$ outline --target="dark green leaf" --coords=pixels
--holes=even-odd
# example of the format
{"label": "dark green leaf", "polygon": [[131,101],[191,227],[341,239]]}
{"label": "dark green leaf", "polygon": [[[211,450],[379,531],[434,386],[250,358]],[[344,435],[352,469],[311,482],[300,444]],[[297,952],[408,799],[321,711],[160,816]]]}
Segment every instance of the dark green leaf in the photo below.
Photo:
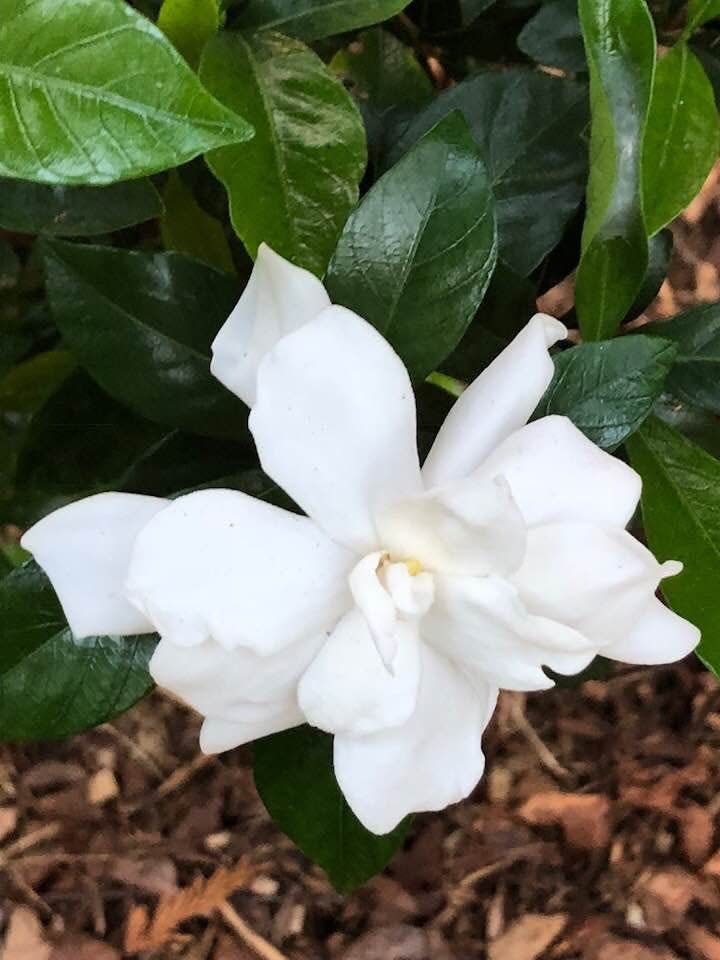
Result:
{"label": "dark green leaf", "polygon": [[700,61],[712,86],[715,98],[716,108],[720,109],[720,58],[715,50],[693,44],[692,48],[694,53]]}
{"label": "dark green leaf", "polygon": [[627,314],[627,318],[634,318],[642,314],[658,294],[663,283],[667,276],[674,243],[672,231],[668,229],[664,229],[650,238],[648,245],[648,263],[644,279],[634,301]]}
{"label": "dark green leaf", "polygon": [[300,848],[305,854],[327,872],[334,886],[341,892],[349,892],[382,870],[404,839],[409,824],[405,821],[391,833],[384,836],[376,836],[365,829],[350,810],[338,786],[333,772],[332,737],[314,728],[299,727],[256,742],[254,746],[254,773],[257,789],[268,811],[278,825]]}
{"label": "dark green leaf", "polygon": [[517,44],[520,50],[538,63],[563,69],[569,71],[585,71],[587,67],[581,29],[578,14],[578,0],[553,0],[543,4],[536,15],[525,25],[518,35]]}
{"label": "dark green leaf", "polygon": [[197,68],[204,45],[218,31],[220,24],[220,14],[217,0],[164,0],[158,16],[158,26],[193,68]]}
{"label": "dark green leaf", "polygon": [[478,17],[496,2],[496,0],[460,0],[460,7],[464,24],[469,24]]}
{"label": "dark green leaf", "polygon": [[689,0],[687,7],[687,21],[685,31],[686,36],[693,32],[704,23],[710,20],[720,16],[720,0]]}
{"label": "dark green leaf", "polygon": [[4,81],[0,102],[4,146],[0,160],[0,174],[50,184],[104,184],[173,167],[210,148],[247,139],[252,131],[246,122],[220,105],[204,90],[190,68],[158,29],[122,0],[5,0],[0,28],[0,76]]}
{"label": "dark green leaf", "polygon": [[712,86],[698,60],[684,43],[679,43],[659,61],[656,70],[643,147],[643,207],[647,233],[652,236],[678,215],[698,193],[717,158],[720,144],[720,130]]}
{"label": "dark green leaf", "polygon": [[673,610],[698,626],[703,634],[698,654],[720,676],[720,606],[717,601],[720,578],[720,462],[693,444],[671,427],[655,418],[651,418],[628,442],[628,449],[633,467],[639,472],[643,480],[642,508],[643,522],[650,547],[659,560],[674,559],[684,563],[683,573],[662,582],[662,591]]}
{"label": "dark green leaf", "polygon": [[76,187],[50,186],[5,178],[0,181],[0,226],[8,230],[32,234],[39,233],[62,236],[90,236],[108,233],[160,216],[162,206],[159,195],[149,180],[129,181],[104,187]]}
{"label": "dark green leaf", "polygon": [[331,68],[352,84],[360,98],[378,108],[385,109],[402,103],[425,104],[434,93],[430,80],[411,49],[399,41],[393,34],[381,28],[365,31],[348,47],[338,52],[331,62]]}
{"label": "dark green leaf", "polygon": [[0,381],[0,413],[33,413],[42,407],[45,403],[75,369],[76,364],[71,354],[63,350],[50,350],[36,355],[12,368]]}
{"label": "dark green leaf", "polygon": [[422,379],[449,355],[464,333],[484,295],[495,265],[497,247],[493,203],[485,166],[463,118],[456,113],[445,118],[373,186],[348,221],[330,265],[326,282],[333,301],[356,311],[380,330],[402,357],[413,377]]}
{"label": "dark green leaf", "polygon": [[10,243],[0,236],[0,292],[10,289],[16,286],[21,268],[20,261],[15,251]]}
{"label": "dark green leaf", "polygon": [[634,335],[606,342],[585,344],[568,349],[554,358],[555,372],[553,380],[536,412],[536,416],[555,414],[565,415],[597,445],[612,451],[635,432],[650,413],[654,403],[662,392],[664,383],[676,353],[674,345],[659,338]]}
{"label": "dark green leaf", "polygon": [[207,156],[210,167],[228,190],[233,226],[253,258],[263,240],[283,256],[319,275],[323,273],[343,225],[358,196],[358,185],[366,165],[365,136],[358,109],[342,84],[308,47],[296,40],[270,33],[249,37],[229,33],[217,37],[206,46],[201,66],[201,78],[222,102],[247,114],[257,133],[249,143],[214,151]]}
{"label": "dark green leaf", "polygon": [[668,381],[668,389],[674,394],[691,403],[720,415],[720,301],[701,305],[676,316],[667,321],[659,321],[647,327],[647,331],[674,342],[678,349],[676,362]]}
{"label": "dark green leaf", "polygon": [[587,98],[585,85],[528,70],[509,70],[474,75],[441,95],[411,123],[390,155],[395,161],[424,133],[451,111],[460,110],[465,116],[486,160],[496,201],[501,259],[517,272],[527,276],[559,241],[565,227],[581,200],[587,170],[584,134],[587,123]]}
{"label": "dark green leaf", "polygon": [[368,26],[386,20],[398,13],[408,4],[409,0],[249,0],[239,16],[238,25],[243,28],[253,30],[271,30],[308,41],[315,40]]}
{"label": "dark green leaf", "polygon": [[104,247],[74,245],[59,240],[44,241],[48,292],[53,314],[67,345],[78,361],[107,393],[148,419],[209,436],[244,436],[246,431],[246,408],[210,375],[210,343],[236,303],[237,292],[234,280],[194,260],[175,254],[146,254]]}
{"label": "dark green leaf", "polygon": [[600,4],[592,0],[580,0],[579,8],[590,72],[592,125],[590,172],[587,193],[587,212],[583,235],[583,251],[576,279],[576,307],[583,335],[586,340],[603,339],[613,334],[634,301],[645,275],[648,261],[648,245],[642,207],[641,159],[643,139],[653,80],[656,44],[653,22],[644,0],[613,0]]}
{"label": "dark green leaf", "polygon": [[161,235],[166,249],[192,256],[224,272],[231,274],[235,272],[231,251],[221,223],[205,211],[196,201],[191,190],[183,181],[176,171],[172,171],[167,180],[163,193],[163,199],[165,210],[161,223]]}
{"label": "dark green leaf", "polygon": [[0,548],[0,580],[9,574],[13,569],[13,565],[3,549]]}
{"label": "dark green leaf", "polygon": [[52,739],[64,737],[107,721],[128,708],[151,690],[153,685],[146,666],[158,640],[153,636],[129,637],[93,637],[78,641],[74,639],[66,625],[59,603],[46,576],[34,562],[30,561],[0,581],[0,738],[4,740]]}
{"label": "dark green leaf", "polygon": [[669,394],[664,394],[657,402],[653,410],[653,414],[666,423],[680,432],[690,440],[714,456],[720,458],[720,420],[717,415],[693,406]]}

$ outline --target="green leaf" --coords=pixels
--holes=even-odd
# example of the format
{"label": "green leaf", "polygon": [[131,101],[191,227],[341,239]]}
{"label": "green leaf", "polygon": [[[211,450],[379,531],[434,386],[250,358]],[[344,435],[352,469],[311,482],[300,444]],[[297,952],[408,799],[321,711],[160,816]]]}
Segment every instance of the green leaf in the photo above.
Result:
{"label": "green leaf", "polygon": [[501,259],[517,272],[527,276],[559,241],[567,224],[581,201],[587,171],[587,153],[584,137],[587,120],[587,93],[584,85],[533,71],[518,69],[477,74],[444,92],[412,122],[389,156],[394,162],[421,136],[445,116],[456,110],[463,113],[487,163],[496,202]]}
{"label": "green leaf", "polygon": [[692,48],[694,53],[700,61],[709,80],[713,89],[715,98],[716,108],[720,109],[720,59],[714,49],[711,49],[693,44]]}
{"label": "green leaf", "polygon": [[716,415],[687,403],[665,392],[659,399],[653,409],[653,414],[667,424],[679,431],[690,440],[715,457],[720,457],[720,421]]}
{"label": "green leaf", "polygon": [[351,308],[378,328],[402,357],[413,377],[421,379],[439,365],[458,343],[483,298],[495,265],[497,248],[493,201],[485,166],[463,118],[455,112],[442,121],[372,187],[348,221],[328,270],[326,282],[332,301]]}
{"label": "green leaf", "polygon": [[246,408],[210,374],[210,343],[237,301],[235,280],[194,260],[173,253],[147,254],[112,248],[73,244],[55,240],[43,241],[49,301],[57,324],[76,359],[108,394],[150,420],[205,435],[242,437],[246,431]]}
{"label": "green leaf", "polygon": [[687,37],[699,27],[710,20],[720,16],[720,0],[689,0],[687,7],[687,20],[685,30],[683,36]]}
{"label": "green leaf", "polygon": [[220,22],[218,0],[164,0],[158,16],[157,25],[193,68],[197,67],[203,49],[208,40],[219,30]]}
{"label": "green leaf", "polygon": [[391,108],[398,104],[424,104],[432,97],[433,89],[430,79],[421,66],[413,51],[389,32],[380,27],[362,33],[350,46],[339,51],[330,63],[331,68],[354,86],[361,99],[380,109]]}
{"label": "green leaf", "polygon": [[409,824],[406,820],[390,834],[378,836],[367,831],[350,810],[338,786],[333,772],[332,737],[314,728],[303,726],[257,741],[254,746],[254,773],[257,789],[269,813],[279,826],[309,858],[320,865],[328,874],[334,886],[341,892],[348,893],[382,870],[405,838]]}
{"label": "green leaf", "polygon": [[693,444],[671,427],[652,417],[628,442],[627,447],[633,467],[640,473],[643,481],[642,506],[643,523],[650,547],[659,560],[680,560],[684,565],[683,573],[662,582],[662,591],[673,610],[698,626],[703,633],[698,653],[716,674],[720,676],[720,606],[716,600],[720,577],[720,462]]}
{"label": "green leaf", "polygon": [[644,330],[676,343],[678,350],[677,358],[668,381],[668,389],[682,399],[720,415],[720,301],[697,306],[666,321],[660,321],[647,326]]}
{"label": "green leaf", "polygon": [[175,166],[211,148],[248,139],[252,131],[246,122],[217,103],[202,87],[193,72],[161,32],[122,0],[4,0],[0,37],[0,108],[4,145],[0,161],[0,174],[50,184],[105,184],[115,180],[128,179]]}
{"label": "green leaf", "polygon": [[536,416],[559,414],[569,417],[578,428],[596,444],[606,450],[614,450],[636,431],[651,412],[654,403],[662,392],[664,383],[676,354],[676,346],[659,338],[634,335],[606,342],[585,344],[568,349],[554,358],[555,372],[553,380],[536,412]]}
{"label": "green leaf", "polygon": [[587,191],[587,213],[583,233],[583,251],[576,278],[576,308],[585,340],[604,339],[614,333],[633,302],[645,276],[648,260],[648,245],[642,205],[641,154],[653,80],[656,44],[653,22],[644,0],[613,0],[600,4],[592,0],[580,0],[579,8],[590,72],[592,126],[590,172]]}
{"label": "green leaf", "polygon": [[627,314],[627,318],[635,318],[645,311],[658,294],[668,274],[668,269],[674,246],[674,238],[671,230],[665,228],[649,239],[648,248],[648,263],[644,279],[632,305]]}
{"label": "green leaf", "polygon": [[497,1],[495,0],[460,0],[460,7],[463,21],[466,25],[471,23]]}
{"label": "green leaf", "polygon": [[250,0],[241,12],[236,25],[251,30],[272,30],[307,41],[311,41],[354,30],[387,20],[405,8],[410,0]]}
{"label": "green leaf", "polygon": [[574,72],[587,70],[587,65],[578,13],[578,0],[553,0],[543,4],[536,15],[529,20],[517,36],[517,44],[520,50],[535,61],[546,66],[551,66]]}
{"label": "green leaf", "polygon": [[31,561],[0,580],[0,619],[2,634],[0,646],[0,739],[10,741],[62,738],[105,722],[127,709],[153,688],[147,666],[157,641],[156,636],[121,637],[95,637],[76,641],[67,627],[57,598],[47,578],[37,564]]}
{"label": "green leaf", "polygon": [[365,137],[360,115],[347,91],[314,52],[295,39],[265,33],[249,38],[230,33],[216,37],[206,48],[201,65],[201,78],[222,102],[245,113],[256,128],[256,136],[249,143],[213,151],[207,157],[212,170],[228,190],[233,225],[252,257],[260,244],[264,240],[280,254],[319,275],[323,273],[343,225],[358,196],[358,185],[366,165]]}
{"label": "green leaf", "polygon": [[63,382],[75,369],[76,364],[71,354],[63,350],[50,350],[36,355],[12,368],[0,381],[0,413],[33,413],[42,407]]}
{"label": "green leaf", "polygon": [[129,181],[104,187],[78,187],[50,186],[5,178],[0,180],[0,227],[15,232],[64,236],[89,236],[105,234],[152,219],[160,215],[163,207],[160,198],[149,179]]}
{"label": "green leaf", "polygon": [[193,195],[176,171],[171,171],[162,194],[165,210],[161,223],[161,235],[166,249],[192,256],[229,274],[235,273],[231,251],[221,223],[200,207]]}
{"label": "green leaf", "polygon": [[717,158],[720,145],[720,129],[712,86],[701,64],[684,43],[679,43],[659,61],[656,70],[643,147],[643,201],[647,235],[653,235],[677,216],[698,193]]}

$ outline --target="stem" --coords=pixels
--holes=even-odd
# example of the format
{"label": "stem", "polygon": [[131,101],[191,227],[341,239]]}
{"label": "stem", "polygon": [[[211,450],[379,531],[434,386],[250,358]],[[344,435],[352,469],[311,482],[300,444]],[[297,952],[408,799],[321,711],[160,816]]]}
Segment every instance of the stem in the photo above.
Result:
{"label": "stem", "polygon": [[435,371],[426,378],[427,382],[443,390],[456,398],[460,396],[468,386],[465,382],[445,374]]}

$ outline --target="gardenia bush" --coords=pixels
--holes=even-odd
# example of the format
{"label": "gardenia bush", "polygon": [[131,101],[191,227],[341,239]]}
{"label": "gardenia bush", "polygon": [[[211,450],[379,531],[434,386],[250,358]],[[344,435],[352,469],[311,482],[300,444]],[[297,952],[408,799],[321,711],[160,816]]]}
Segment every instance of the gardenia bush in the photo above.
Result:
{"label": "gardenia bush", "polygon": [[[469,796],[483,775],[482,736],[501,690],[540,691],[598,671],[606,661],[666,664],[696,651],[710,670],[720,670],[720,434],[719,303],[650,324],[643,317],[665,278],[674,243],[668,225],[701,188],[718,154],[716,0],[648,6],[644,0],[459,0],[266,0],[127,3],[123,0],[6,0],[0,25],[1,121],[0,494],[6,531],[0,556],[0,734],[7,741],[63,737],[108,721],[160,685],[204,715],[199,747],[213,754],[252,742],[256,787],[277,823],[346,891],[381,870],[405,835],[412,814],[442,809]],[[537,299],[572,275],[575,305],[560,319],[537,312]]]}

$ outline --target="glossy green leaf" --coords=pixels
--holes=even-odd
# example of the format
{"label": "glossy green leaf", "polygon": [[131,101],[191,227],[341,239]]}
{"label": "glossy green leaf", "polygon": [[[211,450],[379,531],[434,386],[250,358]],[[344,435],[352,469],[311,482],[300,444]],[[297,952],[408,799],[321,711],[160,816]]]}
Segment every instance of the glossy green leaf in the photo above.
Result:
{"label": "glossy green leaf", "polygon": [[720,581],[720,462],[686,439],[673,428],[655,418],[651,418],[628,442],[627,447],[633,466],[643,478],[642,510],[643,522],[650,547],[659,560],[674,559],[684,563],[684,571],[679,575],[662,581],[662,591],[673,610],[698,626],[703,634],[698,654],[720,676],[720,606],[717,601],[718,585]]}
{"label": "glossy green leaf", "polygon": [[211,152],[207,159],[212,170],[228,189],[233,226],[254,258],[260,242],[265,241],[283,256],[319,275],[323,273],[343,225],[358,196],[358,185],[366,165],[365,137],[359,112],[343,85],[308,47],[296,40],[270,33],[249,37],[227,33],[216,38],[206,47],[201,66],[202,79],[221,101],[246,115],[255,126],[255,138],[248,143]]}
{"label": "glossy green leaf", "polygon": [[633,302],[645,276],[648,260],[648,243],[642,207],[642,146],[653,80],[656,44],[653,22],[645,0],[611,0],[600,4],[592,0],[580,0],[579,7],[590,73],[592,123],[590,172],[587,190],[587,213],[583,233],[583,251],[576,278],[576,308],[584,338],[588,340],[604,339],[614,333]]}
{"label": "glossy green leaf", "polygon": [[78,187],[50,186],[3,177],[0,181],[0,227],[16,232],[65,236],[89,236],[105,234],[152,219],[160,215],[162,208],[160,197],[149,180],[135,180],[103,187]]}
{"label": "glossy green leaf", "polygon": [[252,131],[243,119],[224,108],[205,91],[190,68],[159,30],[122,0],[5,0],[0,28],[0,113],[4,145],[0,160],[0,174],[50,184],[104,184],[173,167],[210,148],[247,139]]}
{"label": "glossy green leaf", "polygon": [[676,354],[676,346],[660,338],[632,335],[606,342],[585,344],[568,349],[554,358],[555,372],[553,380],[536,412],[536,417],[557,414],[569,417],[582,432],[603,449],[614,450],[636,431],[651,412],[653,405],[663,391],[663,386]]}
{"label": "glossy green leaf", "polygon": [[687,20],[685,32],[686,37],[699,27],[710,20],[720,16],[720,0],[689,0],[687,7]]}
{"label": "glossy green leaf", "polygon": [[67,627],[58,601],[46,575],[31,561],[0,580],[0,739],[7,741],[61,738],[106,722],[127,709],[153,688],[147,666],[157,641],[155,636],[128,637],[93,637],[75,641]]}
{"label": "glossy green leaf", "polygon": [[193,68],[197,68],[203,48],[207,42],[217,31],[220,25],[220,14],[217,0],[164,0],[157,19],[158,26]]}
{"label": "glossy green leaf", "polygon": [[450,353],[461,338],[483,298],[495,265],[497,248],[493,201],[485,165],[462,116],[456,113],[445,118],[372,187],[348,221],[330,265],[326,281],[332,300],[356,311],[380,330],[402,357],[413,377],[422,379]]}
{"label": "glossy green leaf", "polygon": [[241,12],[237,22],[240,27],[251,30],[276,31],[286,35],[310,41],[354,30],[387,20],[408,6],[409,0],[249,0]]}
{"label": "glossy green leaf", "polygon": [[669,320],[656,322],[646,328],[650,332],[672,341],[677,345],[678,353],[674,367],[668,381],[668,390],[690,403],[720,415],[720,301],[701,305],[678,315]]}
{"label": "glossy green leaf", "polygon": [[354,86],[360,99],[382,109],[405,103],[412,104],[424,104],[432,97],[433,89],[430,79],[421,66],[413,51],[385,29],[376,28],[362,33],[350,46],[339,51],[331,62],[331,68]]}
{"label": "glossy green leaf", "polygon": [[149,254],[104,247],[75,245],[57,240],[45,240],[44,248],[48,293],[52,311],[67,346],[77,360],[107,393],[148,419],[193,432],[215,436],[244,436],[246,429],[246,408],[210,375],[210,343],[236,303],[237,289],[233,279],[179,253]]}
{"label": "glossy green leaf", "polygon": [[64,350],[50,350],[38,354],[18,364],[8,371],[0,381],[0,413],[33,413],[41,407],[75,369],[76,363],[71,354]]}
{"label": "glossy green leaf", "polygon": [[578,13],[578,0],[551,0],[551,2],[543,3],[538,12],[532,17],[518,34],[517,43],[520,50],[538,63],[563,69],[569,71],[586,71],[587,65]]}
{"label": "glossy green leaf", "polygon": [[587,171],[587,151],[584,138],[587,121],[587,96],[585,85],[528,70],[478,73],[443,93],[412,122],[389,156],[393,163],[423,134],[447,114],[458,109],[466,118],[487,164],[496,201],[501,259],[518,273],[529,274],[559,241],[568,222],[581,201]]}
{"label": "glossy green leaf", "polygon": [[313,728],[303,726],[257,741],[254,746],[254,773],[257,789],[268,811],[278,825],[300,848],[305,854],[327,872],[334,886],[341,892],[350,892],[383,869],[405,837],[409,824],[405,821],[390,834],[378,836],[367,831],[350,810],[337,784],[333,771],[332,736]]}
{"label": "glossy green leaf", "polygon": [[720,145],[720,129],[712,86],[698,60],[684,43],[679,43],[657,65],[643,148],[643,199],[647,235],[653,235],[677,216],[698,193],[717,158]]}
{"label": "glossy green leaf", "polygon": [[183,181],[176,171],[172,171],[167,180],[163,193],[163,199],[165,210],[161,222],[161,235],[166,249],[192,256],[229,274],[235,273],[231,251],[221,223],[200,207],[189,188]]}

